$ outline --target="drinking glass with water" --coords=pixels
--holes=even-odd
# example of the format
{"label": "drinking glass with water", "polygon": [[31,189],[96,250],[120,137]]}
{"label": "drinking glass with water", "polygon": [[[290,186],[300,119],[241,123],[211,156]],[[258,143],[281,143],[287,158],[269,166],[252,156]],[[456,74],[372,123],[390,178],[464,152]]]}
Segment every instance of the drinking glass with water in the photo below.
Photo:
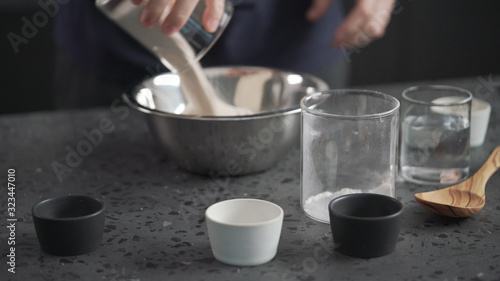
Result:
{"label": "drinking glass with water", "polygon": [[412,87],[403,91],[400,164],[401,174],[408,181],[421,184],[454,184],[467,178],[469,173],[470,159],[469,153],[470,141],[470,116],[472,95],[469,91],[459,88],[448,86],[433,85]]}

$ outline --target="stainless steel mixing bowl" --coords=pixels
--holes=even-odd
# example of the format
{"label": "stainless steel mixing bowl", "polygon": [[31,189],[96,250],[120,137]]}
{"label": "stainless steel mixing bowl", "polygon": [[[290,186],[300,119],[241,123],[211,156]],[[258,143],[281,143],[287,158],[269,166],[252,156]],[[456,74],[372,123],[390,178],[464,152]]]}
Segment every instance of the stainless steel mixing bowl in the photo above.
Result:
{"label": "stainless steel mixing bowl", "polygon": [[295,145],[299,144],[300,126],[300,98],[309,93],[328,89],[327,83],[310,75],[294,73],[272,69],[255,67],[218,67],[216,68],[207,68],[203,71],[222,99],[228,103],[253,110],[254,114],[241,116],[195,116],[178,114],[185,106],[185,97],[180,88],[180,78],[174,74],[161,74],[146,80],[123,95],[125,101],[132,107],[144,113],[151,133],[170,159],[177,163],[180,167],[192,172],[206,174],[216,177],[242,175],[262,171],[271,167],[279,160]]}

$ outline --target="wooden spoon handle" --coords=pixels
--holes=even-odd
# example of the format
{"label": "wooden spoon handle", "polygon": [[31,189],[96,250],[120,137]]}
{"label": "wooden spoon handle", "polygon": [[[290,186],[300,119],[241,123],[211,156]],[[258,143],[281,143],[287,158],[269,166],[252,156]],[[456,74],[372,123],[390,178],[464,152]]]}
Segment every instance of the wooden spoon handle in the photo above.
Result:
{"label": "wooden spoon handle", "polygon": [[486,180],[490,178],[500,167],[500,146],[498,146],[492,153],[487,160],[479,170],[477,174],[481,173]]}

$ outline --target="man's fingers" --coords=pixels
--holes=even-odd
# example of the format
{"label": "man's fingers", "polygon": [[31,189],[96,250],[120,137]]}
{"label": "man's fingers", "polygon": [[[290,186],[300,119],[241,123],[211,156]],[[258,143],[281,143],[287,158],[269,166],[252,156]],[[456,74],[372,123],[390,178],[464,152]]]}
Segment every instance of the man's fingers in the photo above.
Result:
{"label": "man's fingers", "polygon": [[[161,19],[162,14],[164,13],[166,8],[168,9],[171,4],[171,0],[151,0],[146,3],[146,4],[141,15],[141,22],[145,27],[150,28],[157,24]],[[137,1],[139,0],[134,0]]]}
{"label": "man's fingers", "polygon": [[377,12],[371,16],[365,26],[366,27],[366,31],[372,38],[376,39],[380,38],[385,34],[385,30],[390,20],[393,7],[393,3],[389,3],[392,1],[382,1],[377,3],[378,7],[376,8]]}
{"label": "man's fingers", "polygon": [[320,19],[326,13],[329,8],[331,4],[332,0],[313,0],[310,7],[306,13],[306,19],[310,21],[315,21]]}
{"label": "man's fingers", "polygon": [[145,1],[143,0],[131,0],[132,3],[136,5],[139,5],[143,3]]}
{"label": "man's fingers", "polygon": [[215,32],[217,29],[221,20],[224,10],[225,0],[206,0],[206,8],[203,15],[203,25],[205,29],[209,32]]}
{"label": "man's fingers", "polygon": [[169,14],[166,18],[162,25],[162,31],[167,34],[170,35],[176,32],[182,28],[182,27],[187,21],[191,15],[196,6],[199,1],[197,0],[184,0],[180,1],[176,1]]}
{"label": "man's fingers", "polygon": [[358,0],[357,3],[352,10],[338,28],[335,35],[333,45],[338,48],[343,47],[355,47],[360,48],[365,46],[375,39],[382,37],[388,24],[389,23],[394,2],[393,0],[385,0],[381,1],[371,0]]}

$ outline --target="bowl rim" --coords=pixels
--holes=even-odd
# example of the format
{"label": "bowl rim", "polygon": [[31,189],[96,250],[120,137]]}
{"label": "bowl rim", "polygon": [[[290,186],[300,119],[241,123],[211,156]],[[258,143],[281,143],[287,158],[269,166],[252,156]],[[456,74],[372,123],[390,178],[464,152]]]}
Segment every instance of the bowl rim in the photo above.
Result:
{"label": "bowl rim", "polygon": [[[166,72],[168,73],[159,73],[144,80],[138,84],[125,91],[122,95],[122,99],[131,107],[137,110],[150,115],[154,115],[162,117],[174,117],[178,119],[205,121],[238,121],[245,120],[262,119],[272,117],[296,114],[301,112],[300,100],[297,105],[290,107],[277,110],[262,112],[250,115],[230,116],[215,116],[193,115],[184,115],[171,113],[149,108],[138,103],[133,95],[143,82],[149,81],[159,76],[167,74],[176,74]],[[318,92],[328,90],[329,88],[328,84],[321,79],[313,75],[307,73],[290,71],[264,67],[254,66],[219,66],[215,67],[208,67],[203,69],[207,71],[238,69],[247,69],[256,70],[263,69],[288,74],[297,74],[308,78],[315,81],[318,85],[314,92],[305,94],[305,96]]]}
{"label": "bowl rim", "polygon": [[[210,205],[205,211],[205,216],[206,220],[212,223],[217,225],[234,227],[239,228],[250,228],[261,227],[271,225],[282,222],[284,217],[284,212],[281,206],[276,203],[266,200],[255,198],[235,198],[231,199],[223,200]],[[220,217],[212,213],[216,212],[216,210],[221,208],[226,210],[230,210],[230,208],[224,206],[227,205],[231,205],[241,202],[253,203],[254,207],[261,206],[265,206],[273,209],[278,212],[273,217],[269,218],[256,222],[229,222],[220,218]]]}
{"label": "bowl rim", "polygon": [[[33,205],[31,211],[32,217],[33,217],[42,221],[63,222],[82,222],[92,218],[97,217],[104,213],[106,210],[106,203],[100,198],[92,196],[80,194],[68,194],[70,195],[65,195],[48,198],[40,201]],[[98,203],[99,208],[93,212],[85,215],[70,217],[63,217],[63,218],[44,215],[39,208],[53,208],[53,204],[63,201],[75,200],[77,199],[88,201],[93,201]]]}
{"label": "bowl rim", "polygon": [[[367,222],[377,222],[395,219],[397,219],[401,217],[404,211],[404,206],[402,202],[396,198],[391,196],[381,194],[371,193],[356,193],[354,194],[348,194],[337,197],[331,200],[328,205],[330,216],[334,216],[341,219],[350,221]],[[384,203],[393,205],[397,210],[389,214],[378,216],[369,217],[361,216],[356,216],[347,214],[338,210],[338,205],[343,201],[349,201],[357,202],[364,199],[366,201],[373,201],[377,200]]]}

